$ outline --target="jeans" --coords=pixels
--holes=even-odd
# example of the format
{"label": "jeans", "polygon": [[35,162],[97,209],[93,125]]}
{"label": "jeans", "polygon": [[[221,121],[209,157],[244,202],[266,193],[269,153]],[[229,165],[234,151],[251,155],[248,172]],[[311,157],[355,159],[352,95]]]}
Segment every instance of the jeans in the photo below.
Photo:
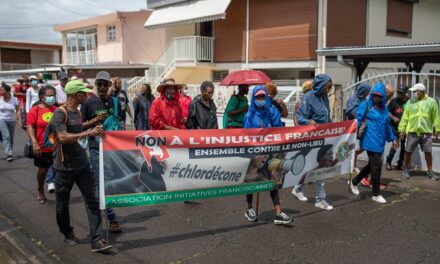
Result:
{"label": "jeans", "polygon": [[52,165],[51,168],[50,166],[46,175],[46,179],[45,180],[47,184],[52,183],[56,182],[55,181],[55,170]]}
{"label": "jeans", "polygon": [[67,235],[73,232],[73,228],[70,224],[69,203],[71,191],[74,183],[76,183],[81,193],[86,205],[86,210],[89,224],[91,243],[94,244],[102,238],[103,231],[102,224],[101,213],[99,209],[99,201],[96,194],[93,175],[92,175],[89,166],[82,169],[74,171],[56,171],[55,175],[56,195],[56,218],[59,229],[62,234]]}
{"label": "jeans", "polygon": [[[319,180],[314,183],[315,185],[315,201],[318,202],[319,202],[326,199],[326,194],[324,186],[325,184],[324,180]],[[302,192],[304,185],[305,184],[299,184],[294,187],[298,192]]]}
{"label": "jeans", "polygon": [[5,155],[8,156],[12,156],[13,154],[13,149],[14,137],[16,121],[6,121],[0,120],[0,131],[2,135],[3,140],[2,140],[4,147]]}
{"label": "jeans", "polygon": [[[399,167],[402,167],[404,160],[405,149],[406,137],[401,140],[400,141],[400,148],[399,159],[397,163],[398,168]],[[396,150],[392,148],[391,148],[389,153],[387,157],[387,163],[391,164],[392,161],[396,152]]]}
{"label": "jeans", "polygon": [[369,159],[368,163],[352,181],[353,185],[357,185],[362,179],[368,177],[369,173],[371,175],[371,179],[373,188],[373,195],[377,196],[378,195],[380,194],[380,180],[381,176],[382,158],[382,153],[367,151],[367,152]]}
{"label": "jeans", "polygon": [[[96,186],[95,185],[96,190],[96,194],[98,194],[98,200],[99,198],[99,150],[97,149],[89,148],[89,156],[92,172],[93,176],[94,175]],[[108,220],[112,222],[116,220],[116,215],[113,209],[111,208],[106,208],[106,212]]]}

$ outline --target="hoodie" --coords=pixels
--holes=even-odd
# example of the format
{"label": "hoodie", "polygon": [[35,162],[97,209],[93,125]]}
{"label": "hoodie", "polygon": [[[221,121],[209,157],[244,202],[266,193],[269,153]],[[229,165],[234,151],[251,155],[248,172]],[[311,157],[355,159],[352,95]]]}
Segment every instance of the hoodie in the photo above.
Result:
{"label": "hoodie", "polygon": [[330,110],[328,96],[323,94],[323,92],[327,84],[327,83],[331,81],[331,77],[326,74],[318,74],[313,80],[313,90],[304,95],[301,99],[301,104],[297,112],[298,123],[301,125],[309,125],[310,120],[314,120],[318,124],[331,123]]}
{"label": "hoodie", "polygon": [[[277,108],[273,104],[272,106],[271,100],[269,96],[267,96],[267,92],[263,85],[258,85],[253,89],[252,94],[251,103],[249,109],[244,118],[244,128],[263,128],[278,127],[282,127],[282,124],[280,114]],[[265,101],[265,106],[262,108],[258,108],[255,104],[255,99],[256,101],[255,94],[260,90],[264,90],[266,94]]]}
{"label": "hoodie", "polygon": [[156,130],[161,130],[165,129],[165,126],[170,126],[179,129],[185,129],[185,122],[179,102],[179,93],[176,88],[176,91],[173,100],[166,99],[164,92],[165,88],[160,91],[160,97],[156,98],[152,103],[149,112],[150,125],[151,129]]}
{"label": "hoodie", "polygon": [[348,99],[345,112],[346,115],[348,120],[352,120],[356,118],[356,112],[357,108],[359,105],[364,99],[363,99],[365,95],[369,93],[371,89],[371,87],[367,82],[363,82],[356,86],[355,94],[354,94]]}
{"label": "hoodie", "polygon": [[[385,85],[382,83],[377,83],[370,94],[369,99],[364,101],[359,105],[356,116],[358,127],[360,127],[365,114],[367,114],[366,119],[366,130],[363,138],[361,141],[361,149],[378,153],[383,153],[385,144],[392,141],[396,138],[389,121],[389,115],[386,103],[386,98]],[[374,106],[373,101],[373,93],[381,93],[382,98],[380,107]]]}

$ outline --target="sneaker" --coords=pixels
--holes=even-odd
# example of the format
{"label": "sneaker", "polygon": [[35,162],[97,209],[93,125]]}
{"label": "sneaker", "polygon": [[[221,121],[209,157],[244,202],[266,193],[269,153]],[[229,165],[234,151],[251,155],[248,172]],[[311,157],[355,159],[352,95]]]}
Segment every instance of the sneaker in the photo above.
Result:
{"label": "sneaker", "polygon": [[360,170],[359,168],[355,167],[354,167],[352,171],[353,174],[359,174]]}
{"label": "sneaker", "polygon": [[55,184],[53,183],[49,183],[47,187],[49,193],[54,193],[55,191]]}
{"label": "sneaker", "polygon": [[248,220],[248,221],[252,222],[256,222],[257,221],[257,217],[256,213],[253,208],[247,209],[246,208],[245,216]]}
{"label": "sneaker", "polygon": [[331,206],[326,200],[322,200],[320,201],[315,203],[315,207],[321,208],[321,209],[325,210],[329,210],[329,211],[334,209],[333,206]]}
{"label": "sneaker", "polygon": [[391,163],[387,162],[386,163],[386,169],[388,170],[392,170],[392,166]]}
{"label": "sneaker", "polygon": [[292,194],[297,197],[300,201],[304,201],[302,202],[308,201],[308,198],[302,193],[304,192],[297,191],[296,188],[293,188],[292,190]]}
{"label": "sneaker", "polygon": [[359,195],[359,191],[357,187],[358,186],[353,185],[352,181],[349,181],[348,183],[350,187],[350,191],[355,195]]}
{"label": "sneaker", "polygon": [[121,233],[122,230],[121,229],[119,222],[115,221],[111,221],[109,225],[109,228],[110,232],[115,233]]}
{"label": "sneaker", "polygon": [[404,169],[402,175],[402,177],[406,179],[410,179],[410,175],[408,170],[406,169]]}
{"label": "sneaker", "polygon": [[439,180],[439,176],[432,171],[427,171],[427,177],[433,180]]}
{"label": "sneaker", "polygon": [[74,234],[75,233],[71,233],[67,235],[65,235],[65,237],[64,241],[67,245],[72,246],[76,245],[78,242],[76,241],[78,241]]}
{"label": "sneaker", "polygon": [[101,239],[95,243],[91,245],[91,251],[94,252],[103,252],[113,247],[104,239]]}
{"label": "sneaker", "polygon": [[8,155],[6,159],[8,162],[12,162],[15,158],[11,155]]}
{"label": "sneaker", "polygon": [[377,202],[379,203],[382,203],[383,204],[387,202],[382,195],[377,195],[379,196],[374,196],[373,195],[372,200]]}
{"label": "sneaker", "polygon": [[366,187],[370,187],[370,183],[368,179],[369,178],[363,178],[361,181],[362,186]]}
{"label": "sneaker", "polygon": [[274,223],[274,224],[279,225],[283,225],[288,224],[292,222],[293,222],[293,218],[288,216],[288,215],[283,212],[279,213],[281,214],[275,216]]}
{"label": "sneaker", "polygon": [[381,183],[380,184],[379,188],[380,186],[380,190],[382,190],[386,188],[386,185]]}

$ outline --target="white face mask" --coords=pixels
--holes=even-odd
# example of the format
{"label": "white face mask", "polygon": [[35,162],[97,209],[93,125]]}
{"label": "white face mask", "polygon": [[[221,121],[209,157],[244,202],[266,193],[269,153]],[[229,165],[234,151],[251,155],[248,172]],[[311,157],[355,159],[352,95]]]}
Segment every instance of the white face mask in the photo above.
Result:
{"label": "white face mask", "polygon": [[183,91],[182,89],[182,93],[187,96],[189,94],[189,90],[188,89],[184,89]]}

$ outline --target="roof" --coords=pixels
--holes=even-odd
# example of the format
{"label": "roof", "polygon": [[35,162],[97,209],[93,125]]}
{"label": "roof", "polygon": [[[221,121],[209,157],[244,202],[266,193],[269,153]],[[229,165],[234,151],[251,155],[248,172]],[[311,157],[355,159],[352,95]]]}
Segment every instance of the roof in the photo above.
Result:
{"label": "roof", "polygon": [[0,47],[22,48],[39,49],[47,49],[60,50],[62,49],[62,45],[57,43],[48,43],[31,41],[17,40],[0,40]]}
{"label": "roof", "polygon": [[394,45],[372,46],[358,46],[336,47],[324,48],[316,51],[318,55],[332,57],[343,56],[344,59],[363,59],[372,62],[398,62],[415,60],[438,63],[440,62],[440,43],[423,43],[421,44],[404,44]]}
{"label": "roof", "polygon": [[145,28],[158,28],[175,26],[179,25],[197,23],[221,19],[225,19],[226,15],[226,10],[232,0],[193,0],[191,1],[182,2],[156,9],[152,13],[145,23]]}
{"label": "roof", "polygon": [[138,10],[140,11],[123,12],[119,12],[119,11],[108,14],[89,18],[75,21],[70,23],[58,24],[53,27],[53,30],[57,32],[61,32],[90,27],[102,24],[106,24],[109,21],[117,21],[128,16],[132,16],[142,14],[147,15],[152,12],[148,10]]}

